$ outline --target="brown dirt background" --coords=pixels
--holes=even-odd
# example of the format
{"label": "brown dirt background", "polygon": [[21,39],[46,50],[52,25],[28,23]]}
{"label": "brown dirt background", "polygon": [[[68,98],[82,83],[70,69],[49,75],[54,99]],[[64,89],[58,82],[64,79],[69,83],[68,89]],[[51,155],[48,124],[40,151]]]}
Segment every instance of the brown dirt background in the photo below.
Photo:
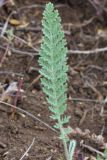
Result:
{"label": "brown dirt background", "polygon": [[[5,53],[5,49],[9,44],[8,52],[0,68],[0,81],[1,85],[6,84],[7,80],[10,84],[13,81],[19,81],[22,76],[23,78],[23,87],[24,93],[22,93],[22,98],[18,104],[17,102],[17,106],[32,114],[47,124],[52,127],[54,123],[49,117],[51,113],[49,112],[47,103],[44,95],[41,89],[40,80],[32,84],[32,83],[39,75],[38,54],[35,50],[35,48],[39,50],[42,36],[41,29],[41,21],[45,3],[44,1],[36,1],[29,0],[23,1],[15,1],[13,6],[9,3],[0,9],[1,14],[0,17],[0,25],[2,28],[8,16],[13,11],[17,12],[9,19],[16,19],[22,24],[14,25],[9,22],[8,27],[13,29],[13,34],[18,37],[15,37],[10,44],[6,38],[7,34],[0,38],[0,62],[1,62]],[[80,128],[82,132],[89,131],[89,136],[102,135],[105,144],[107,140],[107,127],[106,122],[107,118],[107,105],[101,102],[106,99],[107,93],[107,51],[98,53],[88,54],[73,54],[69,51],[68,58],[69,71],[68,76],[68,109],[66,114],[72,116],[69,124],[73,129]],[[8,105],[0,104],[0,160],[19,160],[29,146],[32,142],[33,138],[35,138],[34,143],[24,160],[60,160],[64,159],[63,154],[63,148],[62,144],[58,138],[58,134],[42,123],[27,115],[23,115],[17,110],[13,119],[10,113],[11,109]],[[82,2],[79,4],[76,2],[71,6],[65,2],[60,1],[55,3],[62,19],[62,23],[68,45],[68,49],[81,50],[93,50],[97,48],[101,48],[106,47],[107,41],[107,19],[105,10],[99,15],[95,8],[87,1]],[[80,146],[80,142],[83,140],[85,144],[93,147],[103,152],[102,145],[100,142],[94,140],[88,136],[75,133],[69,136],[77,140],[77,145],[74,159],[80,159],[87,156],[91,159],[91,155],[96,156],[96,153],[92,152]],[[14,101],[14,97],[12,97],[11,105]],[[36,7],[36,4],[42,5],[40,7]],[[33,53],[36,55],[32,58]],[[28,43],[26,45],[23,40]],[[29,46],[32,44],[33,48]],[[105,4],[104,8],[107,9]],[[32,7],[34,3],[35,7]],[[28,53],[31,55],[26,55]]]}

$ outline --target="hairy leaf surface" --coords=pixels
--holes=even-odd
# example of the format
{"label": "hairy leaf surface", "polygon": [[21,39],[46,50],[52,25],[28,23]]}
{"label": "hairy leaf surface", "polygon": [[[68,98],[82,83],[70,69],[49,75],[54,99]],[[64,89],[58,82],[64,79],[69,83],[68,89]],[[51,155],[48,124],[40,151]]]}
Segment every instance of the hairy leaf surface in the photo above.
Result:
{"label": "hairy leaf surface", "polygon": [[[66,103],[67,98],[66,94],[67,88],[67,73],[68,69],[67,62],[67,54],[66,41],[64,38],[64,32],[62,31],[61,22],[60,24],[61,20],[58,11],[54,9],[54,7],[52,3],[48,3],[43,14],[43,19],[42,23],[43,29],[43,38],[41,46],[40,53],[39,63],[41,67],[40,73],[42,76],[41,81],[41,85],[42,83],[44,93],[47,95],[47,100],[50,106],[49,108],[53,115],[50,117],[59,122],[55,124],[54,127],[59,128],[64,124],[68,123],[69,119],[70,118],[66,116],[63,118],[61,118],[65,111],[66,111],[67,105],[67,101]],[[65,135],[69,134],[70,130],[71,129],[65,128],[64,129],[64,133],[61,133],[61,135],[62,139]]]}

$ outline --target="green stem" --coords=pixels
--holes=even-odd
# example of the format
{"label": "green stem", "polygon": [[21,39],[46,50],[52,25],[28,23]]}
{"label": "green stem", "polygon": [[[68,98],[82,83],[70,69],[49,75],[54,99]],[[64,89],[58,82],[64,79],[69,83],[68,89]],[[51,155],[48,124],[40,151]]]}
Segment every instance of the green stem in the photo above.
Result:
{"label": "green stem", "polygon": [[[67,148],[67,144],[65,140],[63,138],[62,142],[63,140],[63,143],[65,155],[66,160],[69,160],[68,149]],[[59,116],[58,122],[60,125],[60,132],[64,134],[64,130],[62,124],[61,123],[61,119]],[[51,45],[53,49],[53,45],[54,43],[52,34],[51,35]],[[52,55],[51,58],[52,58],[51,60],[53,63],[54,59],[53,57],[54,53],[54,52],[52,49],[51,51],[53,54],[50,55]],[[54,94],[56,98],[55,98],[57,102],[56,91],[54,88]],[[54,72],[54,68],[52,65],[52,69],[51,70],[53,74]],[[52,75],[54,80],[55,79],[57,78],[53,75],[55,74]],[[52,27],[53,26],[49,27],[52,28]],[[52,30],[51,32],[52,33]],[[54,83],[55,85],[55,82]]]}
{"label": "green stem", "polygon": [[65,155],[66,160],[69,160],[68,149],[67,148],[67,144],[63,139],[63,143]]}
{"label": "green stem", "polygon": [[[68,152],[67,143],[65,139],[62,139],[64,148],[65,158],[67,160],[69,160],[69,156]],[[59,116],[58,122],[60,125],[60,131],[64,136],[65,134],[64,133],[64,129],[61,123],[61,120]]]}

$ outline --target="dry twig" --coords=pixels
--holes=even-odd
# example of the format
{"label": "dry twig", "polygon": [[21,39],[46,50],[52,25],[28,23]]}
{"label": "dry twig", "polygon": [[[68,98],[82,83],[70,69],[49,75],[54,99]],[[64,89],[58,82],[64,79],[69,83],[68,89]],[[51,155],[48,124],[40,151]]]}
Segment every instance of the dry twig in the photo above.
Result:
{"label": "dry twig", "polygon": [[35,140],[35,139],[34,137],[32,142],[26,151],[22,156],[20,159],[21,160],[23,160],[28,153],[31,148],[34,144]]}
{"label": "dry twig", "polygon": [[96,103],[105,104],[104,100],[96,100],[92,99],[80,98],[76,97],[78,98],[71,98],[70,96],[69,100],[73,101],[77,101],[90,102]]}
{"label": "dry twig", "polygon": [[65,23],[64,22],[63,27],[68,26],[69,30],[72,28],[79,28],[84,27],[88,25],[93,22],[93,20],[97,17],[95,16],[93,17],[88,20],[86,20],[82,23],[75,23],[77,24],[69,23]]}
{"label": "dry twig", "polygon": [[27,89],[28,89],[33,85],[38,82],[41,77],[41,75],[38,75],[30,84]]}
{"label": "dry twig", "polygon": [[2,67],[2,65],[5,59],[8,52],[8,50],[9,46],[7,46],[4,54],[2,58],[0,63],[0,67]]}
{"label": "dry twig", "polygon": [[83,51],[79,50],[70,50],[69,49],[68,54],[84,54],[82,55],[92,54],[96,53],[105,52],[107,51],[107,47],[102,47],[104,48],[95,48],[97,49]]}
{"label": "dry twig", "polygon": [[[14,101],[14,106],[18,105],[17,104],[17,102],[20,96],[20,91],[22,87],[23,83],[23,79],[22,77],[19,81],[18,88],[17,86],[18,89],[16,93],[16,95]],[[16,109],[14,108],[12,108],[12,116],[13,118],[16,111]]]}
{"label": "dry twig", "polygon": [[50,126],[46,123],[41,120],[37,117],[27,111],[13,105],[2,101],[0,101],[0,104],[3,104],[7,106],[8,107],[12,107],[25,114],[37,121],[38,121],[43,124],[47,127],[51,129],[53,131],[57,133],[58,133],[58,131]]}
{"label": "dry twig", "polygon": [[102,156],[103,158],[104,156],[104,154],[96,149],[88,145],[81,143],[79,144],[84,148],[88,149],[89,151],[94,152]]}

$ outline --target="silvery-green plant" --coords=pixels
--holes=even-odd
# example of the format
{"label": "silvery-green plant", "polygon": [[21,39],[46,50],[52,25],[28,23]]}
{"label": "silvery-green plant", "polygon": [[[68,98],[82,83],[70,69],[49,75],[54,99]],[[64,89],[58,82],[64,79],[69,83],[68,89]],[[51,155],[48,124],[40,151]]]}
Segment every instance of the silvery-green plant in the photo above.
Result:
{"label": "silvery-green plant", "polygon": [[62,140],[64,147],[65,154],[66,160],[72,160],[76,143],[74,140],[70,141],[68,136],[72,131],[73,130],[69,127],[64,127],[64,125],[68,123],[70,117],[65,115],[64,114],[67,108],[67,93],[66,95],[67,89],[67,73],[68,69],[67,62],[67,54],[66,41],[64,38],[64,34],[62,30],[61,21],[58,11],[54,9],[54,5],[52,3],[48,3],[43,14],[42,27],[43,27],[42,32],[43,30],[43,38],[41,46],[40,53],[39,63],[41,67],[40,73],[42,76],[41,81],[42,87],[43,85],[43,90],[47,97],[47,100],[49,104],[49,109],[52,113],[51,118],[55,120],[56,122],[55,126],[53,127],[60,130],[60,139]]}
{"label": "silvery-green plant", "polygon": [[107,148],[105,148],[104,153],[101,155],[104,157],[102,157],[99,155],[98,154],[96,160],[107,160]]}

